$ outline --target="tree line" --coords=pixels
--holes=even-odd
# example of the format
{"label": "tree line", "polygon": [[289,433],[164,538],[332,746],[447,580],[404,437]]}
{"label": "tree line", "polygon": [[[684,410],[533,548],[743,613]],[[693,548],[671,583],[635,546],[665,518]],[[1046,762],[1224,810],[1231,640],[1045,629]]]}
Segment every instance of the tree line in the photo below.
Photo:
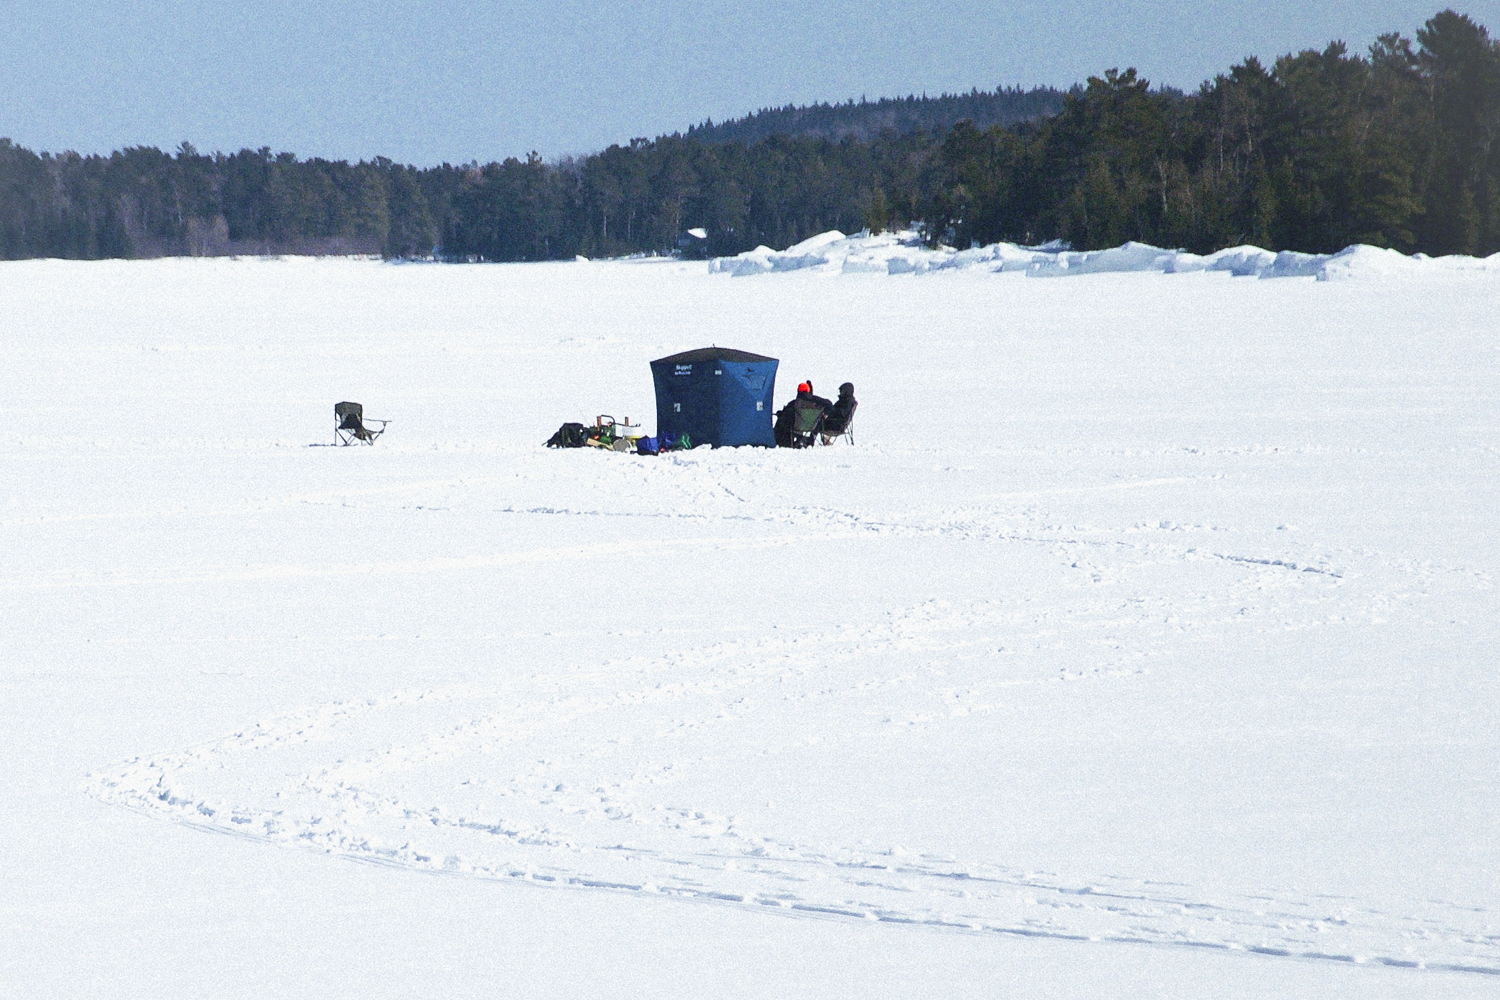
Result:
{"label": "tree line", "polygon": [[[1055,111],[989,124],[930,117],[911,127],[854,128],[859,111],[916,114],[905,102],[848,104],[843,127],[822,112],[788,118],[818,127],[740,140],[724,124],[616,146],[589,156],[547,162],[538,156],[420,169],[381,158],[353,164],[261,150],[204,155],[185,142],[172,153],[141,146],[101,156],[37,154],[0,138],[0,257],[114,257],[275,253],[368,253],[399,257],[510,261],[682,251],[685,230],[702,228],[708,239],[688,241],[687,253],[732,254],[763,244],[782,247],[827,229],[875,231],[916,222],[930,242],[957,245],[1061,239],[1085,250],[1135,240],[1203,252],[1248,242],[1271,249],[1331,251],[1358,241],[1412,252],[1489,254],[1500,250],[1500,48],[1473,19],[1446,9],[1426,22],[1413,39],[1385,34],[1364,54],[1350,54],[1342,43],[1282,56],[1269,67],[1250,57],[1190,93],[1152,87],[1133,70],[1111,70],[1056,98]],[[948,114],[964,114],[965,103],[946,97]],[[996,91],[1017,101],[1042,92]]]}
{"label": "tree line", "polygon": [[898,133],[942,131],[965,119],[980,127],[995,125],[1006,126],[1055,114],[1061,107],[1065,92],[1047,86],[1026,90],[1016,87],[1001,87],[992,92],[973,89],[969,93],[914,96],[818,104],[764,109],[741,118],[715,123],[711,120],[688,128],[687,137],[711,143],[740,142],[748,144],[776,135],[821,137],[836,140],[847,138],[869,141],[888,129]]}

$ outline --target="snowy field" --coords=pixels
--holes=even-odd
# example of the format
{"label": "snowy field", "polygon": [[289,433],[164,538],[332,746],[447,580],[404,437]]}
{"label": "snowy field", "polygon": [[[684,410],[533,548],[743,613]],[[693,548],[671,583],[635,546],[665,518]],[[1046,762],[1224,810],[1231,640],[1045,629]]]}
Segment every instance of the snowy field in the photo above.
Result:
{"label": "snowy field", "polygon": [[[21,997],[937,996],[1454,997],[1500,994],[1500,381],[1500,265],[1361,256],[1283,269],[1182,260],[1180,265],[1011,267],[999,252],[947,268],[898,245],[844,245],[840,256],[789,267],[656,261],[454,266],[307,259],[0,263],[0,748],[0,994]],[[649,360],[711,343],[780,357],[778,406],[799,380],[857,386],[856,443],[812,450],[704,449],[652,458],[540,446],[560,423],[606,413],[655,426]],[[333,404],[349,398],[392,424],[374,448],[331,448]]]}

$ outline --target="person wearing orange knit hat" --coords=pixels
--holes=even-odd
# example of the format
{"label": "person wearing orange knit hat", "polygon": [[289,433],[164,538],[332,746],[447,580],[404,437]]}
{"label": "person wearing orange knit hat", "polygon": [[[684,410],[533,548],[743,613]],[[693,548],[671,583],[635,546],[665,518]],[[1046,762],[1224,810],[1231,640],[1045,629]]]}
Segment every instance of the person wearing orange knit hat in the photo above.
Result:
{"label": "person wearing orange knit hat", "polygon": [[828,399],[815,395],[813,385],[810,379],[798,385],[798,399],[808,399],[819,404],[825,412],[834,404]]}

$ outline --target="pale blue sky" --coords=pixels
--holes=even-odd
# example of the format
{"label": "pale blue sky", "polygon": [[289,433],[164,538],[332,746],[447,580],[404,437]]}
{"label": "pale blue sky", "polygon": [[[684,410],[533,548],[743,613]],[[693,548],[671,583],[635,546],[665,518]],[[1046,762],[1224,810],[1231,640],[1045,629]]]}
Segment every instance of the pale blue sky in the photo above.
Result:
{"label": "pale blue sky", "polygon": [[[680,129],[773,105],[1038,84],[1066,86],[1111,67],[1134,65],[1150,80],[1188,88],[1252,54],[1265,59],[1339,38],[1360,52],[1379,34],[1396,29],[1408,35],[1441,7],[1441,1],[1373,0],[1167,2],[1160,0],[992,2],[948,0],[797,3],[780,0],[652,0],[606,5],[578,0],[398,0],[384,4],[325,0],[174,0],[48,0],[0,7],[0,134],[35,150],[103,152],[131,144],[172,148],[185,139],[205,151],[265,146],[309,156],[359,159],[379,154],[421,165],[494,159],[535,149],[550,158]],[[1500,0],[1483,0],[1454,7],[1500,33]]]}

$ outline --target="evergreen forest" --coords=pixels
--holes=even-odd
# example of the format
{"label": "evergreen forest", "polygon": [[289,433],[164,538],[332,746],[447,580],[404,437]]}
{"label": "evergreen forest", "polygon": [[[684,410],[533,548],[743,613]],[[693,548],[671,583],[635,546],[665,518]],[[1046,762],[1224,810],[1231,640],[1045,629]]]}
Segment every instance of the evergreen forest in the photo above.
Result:
{"label": "evergreen forest", "polygon": [[982,128],[994,125],[1007,126],[1055,114],[1061,107],[1066,93],[1052,88],[1037,87],[1032,89],[1000,88],[991,93],[974,90],[966,94],[896,98],[883,98],[878,100],[763,109],[745,117],[719,123],[710,121],[688,128],[687,137],[710,143],[742,142],[748,144],[776,135],[818,137],[836,140],[850,138],[868,142],[887,130],[903,133],[919,131],[938,133],[965,119]]}
{"label": "evergreen forest", "polygon": [[[1429,19],[1412,39],[1389,33],[1360,55],[1339,42],[1262,62],[1251,57],[1189,93],[1153,87],[1133,69],[1110,70],[1069,91],[1014,90],[779,109],[550,163],[541,157],[419,168],[380,158],[351,164],[262,149],[204,155],[185,142],[172,152],[136,146],[106,156],[36,153],[0,138],[0,258],[353,253],[453,260],[515,261],[676,252],[728,255],[764,244],[780,248],[827,229],[878,231],[914,223],[929,241],[963,247],[1003,240],[1029,244],[1058,239],[1084,250],[1135,240],[1202,253],[1238,244],[1326,253],[1357,242],[1431,254],[1500,252],[1500,45],[1474,19],[1447,9]],[[693,227],[706,231],[706,240],[683,240]]]}

